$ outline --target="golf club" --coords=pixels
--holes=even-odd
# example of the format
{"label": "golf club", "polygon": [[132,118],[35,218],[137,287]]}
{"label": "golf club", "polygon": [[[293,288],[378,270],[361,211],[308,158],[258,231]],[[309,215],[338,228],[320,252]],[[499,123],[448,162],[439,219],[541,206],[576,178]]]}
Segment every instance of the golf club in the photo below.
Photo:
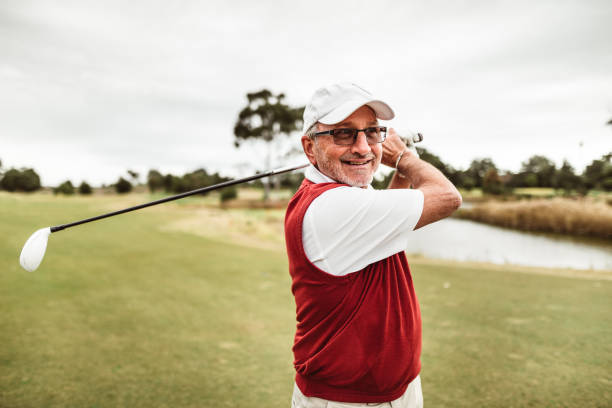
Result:
{"label": "golf club", "polygon": [[51,233],[57,232],[72,227],[144,208],[159,204],[210,191],[275,175],[281,174],[307,167],[310,163],[292,167],[286,167],[273,170],[244,178],[232,180],[201,188],[131,207],[101,215],[61,225],[43,228],[34,232],[26,242],[20,254],[20,264],[27,271],[32,272],[38,268],[45,254],[48,240]]}
{"label": "golf club", "polygon": [[[297,166],[281,168],[240,179],[232,180],[193,190],[176,195],[116,211],[62,225],[42,228],[33,233],[25,243],[20,255],[20,264],[26,271],[33,272],[38,268],[44,257],[49,237],[52,233],[60,231],[72,227],[144,208],[159,204],[210,191],[275,175],[281,174],[307,167],[310,163]],[[420,133],[411,135],[411,139],[413,143],[417,143],[423,140],[423,136]],[[407,143],[406,139],[402,139]]]}

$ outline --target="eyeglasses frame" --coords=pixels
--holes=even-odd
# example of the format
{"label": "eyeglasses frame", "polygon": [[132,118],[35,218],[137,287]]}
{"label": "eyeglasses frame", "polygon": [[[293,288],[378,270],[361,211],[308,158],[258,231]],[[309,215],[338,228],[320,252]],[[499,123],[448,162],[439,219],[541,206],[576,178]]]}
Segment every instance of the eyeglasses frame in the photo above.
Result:
{"label": "eyeglasses frame", "polygon": [[340,128],[323,131],[309,134],[309,137],[313,138],[316,136],[325,135],[329,134],[333,137],[334,133],[341,130],[343,131],[348,129],[349,130],[355,131],[352,143],[344,145],[345,144],[339,144],[335,142],[335,138],[332,138],[334,140],[334,144],[342,146],[351,146],[355,143],[360,132],[364,132],[367,130],[374,128],[381,132],[384,132],[384,136],[381,141],[375,143],[382,143],[386,140],[387,126],[369,126],[362,129],[344,128]]}

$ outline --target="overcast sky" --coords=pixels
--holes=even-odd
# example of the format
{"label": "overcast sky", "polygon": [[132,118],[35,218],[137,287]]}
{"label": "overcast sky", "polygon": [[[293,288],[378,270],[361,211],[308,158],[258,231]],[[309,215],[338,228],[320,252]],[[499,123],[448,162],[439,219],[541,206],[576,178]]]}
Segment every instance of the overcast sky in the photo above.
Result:
{"label": "overcast sky", "polygon": [[55,185],[67,179],[96,185],[114,182],[130,168],[144,175],[151,168],[179,174],[202,167],[228,175],[247,175],[264,165],[262,148],[233,148],[233,124],[246,102],[246,93],[264,88],[285,93],[291,106],[304,105],[317,87],[339,81],[356,82],[393,106],[397,118],[386,124],[399,130],[414,129],[426,135],[422,145],[456,168],[466,168],[473,158],[491,157],[500,168],[516,171],[529,156],[542,153],[560,165],[565,157],[579,172],[591,161],[612,150],[612,126],[605,126],[612,114],[612,0],[541,1],[289,1],[52,1],[0,0],[0,158],[4,167],[32,167],[40,174],[44,185]]}

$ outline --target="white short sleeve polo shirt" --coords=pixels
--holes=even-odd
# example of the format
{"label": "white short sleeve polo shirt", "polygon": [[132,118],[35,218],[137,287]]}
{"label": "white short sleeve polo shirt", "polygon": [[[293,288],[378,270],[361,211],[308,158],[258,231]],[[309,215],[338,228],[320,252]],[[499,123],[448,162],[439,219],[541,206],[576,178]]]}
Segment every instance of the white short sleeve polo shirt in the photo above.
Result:
{"label": "white short sleeve polo shirt", "polygon": [[[342,186],[324,192],[311,203],[304,216],[302,232],[302,240],[307,258],[320,269],[330,274],[340,276],[361,270],[368,265],[404,250],[408,247],[411,234],[422,214],[424,198],[423,193],[416,189],[398,189],[376,190],[370,186],[366,189],[356,187]],[[336,182],[311,165],[306,171],[305,177],[315,183]]]}

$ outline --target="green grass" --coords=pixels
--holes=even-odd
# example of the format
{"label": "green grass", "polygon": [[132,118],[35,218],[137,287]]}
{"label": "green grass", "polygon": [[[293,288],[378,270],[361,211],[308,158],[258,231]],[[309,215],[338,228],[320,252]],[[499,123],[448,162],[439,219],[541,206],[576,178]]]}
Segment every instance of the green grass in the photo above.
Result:
{"label": "green grass", "polygon": [[603,407],[612,405],[612,317],[612,282],[585,280],[535,274],[507,272],[460,266],[442,268],[438,265],[417,265],[415,280],[422,308],[424,331],[424,345],[422,378],[424,393],[431,406],[544,407]]}
{"label": "green grass", "polygon": [[484,197],[484,195],[481,188],[473,188],[469,190],[461,188],[459,190],[461,195],[464,200],[476,199],[480,199]]}
{"label": "green grass", "polygon": [[[47,254],[39,270],[31,274],[20,269],[17,258],[25,240],[38,228],[91,216],[139,199],[122,197],[63,197],[0,194],[0,407],[289,407],[293,378],[291,347],[295,318],[285,253],[280,249],[260,249],[165,226],[203,210],[194,199],[190,206],[169,204],[62,231],[50,237]],[[522,272],[512,268],[414,260],[411,264],[423,316],[423,388],[427,407],[603,407],[612,405],[612,281],[580,279]],[[261,210],[253,213],[254,222],[264,221]]]}
{"label": "green grass", "polygon": [[555,196],[558,191],[553,188],[541,187],[525,187],[521,188],[516,188],[513,190],[513,194],[518,195],[524,195],[538,197],[550,197]]}

